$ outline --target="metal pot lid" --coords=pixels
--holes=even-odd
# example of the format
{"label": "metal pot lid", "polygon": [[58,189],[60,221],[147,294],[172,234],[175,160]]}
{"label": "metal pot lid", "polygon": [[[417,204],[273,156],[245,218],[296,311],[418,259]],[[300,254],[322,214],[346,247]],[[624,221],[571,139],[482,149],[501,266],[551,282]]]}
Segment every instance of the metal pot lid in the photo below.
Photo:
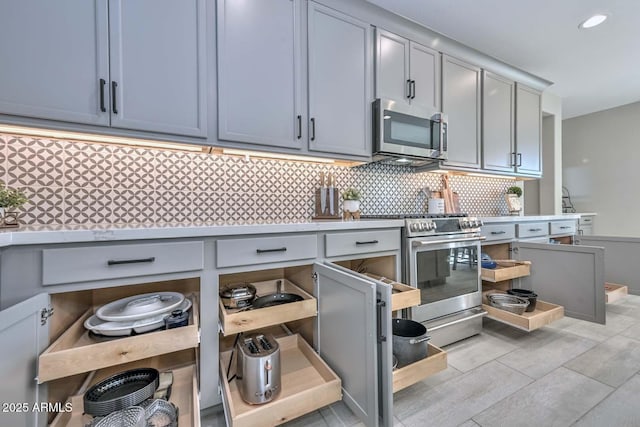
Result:
{"label": "metal pot lid", "polygon": [[176,292],[157,292],[152,293],[136,295],[111,302],[99,308],[96,312],[96,316],[105,321],[129,321],[152,317],[164,313],[168,313],[177,307],[183,302],[185,298],[183,294]]}
{"label": "metal pot lid", "polygon": [[229,298],[238,299],[251,298],[255,296],[256,292],[256,288],[252,284],[244,282],[246,283],[241,283],[226,285],[220,292],[220,296],[223,298]]}

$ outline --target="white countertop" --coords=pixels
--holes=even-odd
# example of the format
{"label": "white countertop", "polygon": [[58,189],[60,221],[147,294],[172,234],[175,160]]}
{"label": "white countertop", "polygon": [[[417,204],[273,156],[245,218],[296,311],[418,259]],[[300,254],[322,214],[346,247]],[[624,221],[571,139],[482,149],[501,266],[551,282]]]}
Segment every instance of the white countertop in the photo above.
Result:
{"label": "white countertop", "polygon": [[403,220],[363,220],[355,221],[325,220],[316,221],[280,223],[263,221],[252,221],[228,223],[221,222],[209,223],[115,224],[58,225],[42,226],[23,226],[18,229],[11,229],[0,231],[0,247],[19,245],[128,240],[204,237],[299,232],[312,232],[342,230],[373,229],[401,227],[405,224]]}
{"label": "white countertop", "polygon": [[545,221],[555,220],[578,219],[582,216],[596,215],[594,214],[587,214],[574,213],[570,214],[546,215],[535,215],[513,216],[482,217],[480,218],[484,224],[493,223],[522,222]]}

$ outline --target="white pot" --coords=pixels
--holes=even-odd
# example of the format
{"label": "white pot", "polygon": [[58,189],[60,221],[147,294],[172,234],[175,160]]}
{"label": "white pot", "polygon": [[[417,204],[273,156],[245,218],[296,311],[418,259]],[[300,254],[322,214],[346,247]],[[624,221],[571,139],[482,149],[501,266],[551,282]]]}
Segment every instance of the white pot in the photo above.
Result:
{"label": "white pot", "polygon": [[343,203],[343,210],[346,211],[351,212],[355,212],[359,211],[360,207],[360,201],[358,200],[344,200]]}

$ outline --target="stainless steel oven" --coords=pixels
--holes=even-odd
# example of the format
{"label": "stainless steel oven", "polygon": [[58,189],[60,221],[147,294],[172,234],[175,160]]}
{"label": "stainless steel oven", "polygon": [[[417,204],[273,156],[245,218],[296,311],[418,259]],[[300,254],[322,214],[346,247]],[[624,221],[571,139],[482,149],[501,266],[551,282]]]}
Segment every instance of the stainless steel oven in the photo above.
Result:
{"label": "stainless steel oven", "polygon": [[482,327],[482,317],[487,313],[481,309],[482,299],[482,284],[478,259],[481,252],[481,242],[484,238],[480,233],[481,222],[477,219],[459,215],[449,216],[444,215],[436,218],[413,218],[405,219],[403,250],[404,282],[421,290],[421,304],[411,310],[411,319],[425,323],[435,345],[445,345],[479,333]]}

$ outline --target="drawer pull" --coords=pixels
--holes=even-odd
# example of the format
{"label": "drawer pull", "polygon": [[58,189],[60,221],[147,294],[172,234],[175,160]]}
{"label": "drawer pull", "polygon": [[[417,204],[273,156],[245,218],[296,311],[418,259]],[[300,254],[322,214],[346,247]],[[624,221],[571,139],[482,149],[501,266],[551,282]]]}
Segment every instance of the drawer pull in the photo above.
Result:
{"label": "drawer pull", "polygon": [[561,226],[558,228],[563,229],[568,229],[572,227],[570,226]]}
{"label": "drawer pull", "polygon": [[256,253],[258,254],[276,252],[286,252],[287,250],[286,246],[281,248],[269,249],[256,249]]}
{"label": "drawer pull", "polygon": [[507,232],[505,231],[492,231],[491,234],[494,235],[499,235],[504,234]]}
{"label": "drawer pull", "polygon": [[108,260],[107,263],[108,266],[119,265],[127,264],[144,263],[152,263],[155,261],[155,257],[151,257],[147,258],[138,259],[116,260]]}
{"label": "drawer pull", "polygon": [[379,241],[377,240],[373,240],[369,241],[355,241],[356,245],[360,245],[375,244],[379,243]]}
{"label": "drawer pull", "polygon": [[529,229],[530,232],[535,232],[542,231],[542,229],[540,228],[532,228],[534,229]]}

